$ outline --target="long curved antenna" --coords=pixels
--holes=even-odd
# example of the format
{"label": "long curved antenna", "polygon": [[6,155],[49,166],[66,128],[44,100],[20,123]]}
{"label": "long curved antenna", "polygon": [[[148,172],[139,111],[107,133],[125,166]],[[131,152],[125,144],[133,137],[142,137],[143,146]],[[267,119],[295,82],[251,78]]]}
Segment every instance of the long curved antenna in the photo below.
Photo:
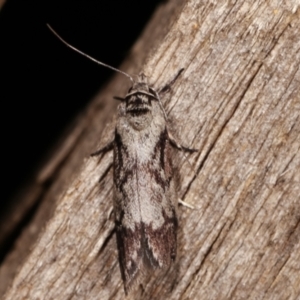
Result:
{"label": "long curved antenna", "polygon": [[46,24],[48,27],[56,37],[60,40],[67,46],[73,50],[84,56],[100,65],[101,65],[115,71],[120,73],[124,75],[129,78],[132,82],[133,84],[134,82],[134,81],[132,77],[128,74],[120,70],[113,67],[102,62],[97,60],[81,51],[68,43],[60,36],[59,35],[49,24]]}

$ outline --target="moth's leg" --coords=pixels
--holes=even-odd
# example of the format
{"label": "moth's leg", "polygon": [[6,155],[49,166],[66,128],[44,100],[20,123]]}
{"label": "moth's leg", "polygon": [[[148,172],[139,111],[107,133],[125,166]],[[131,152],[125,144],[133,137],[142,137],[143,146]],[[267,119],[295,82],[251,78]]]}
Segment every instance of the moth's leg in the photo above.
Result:
{"label": "moth's leg", "polygon": [[116,141],[112,140],[114,141],[109,142],[107,145],[100,149],[92,153],[91,156],[96,156],[109,151],[113,149],[114,143]]}
{"label": "moth's leg", "polygon": [[[191,153],[199,151],[197,149],[193,149],[185,147],[179,144],[171,134],[172,133],[168,132],[168,138],[170,142],[171,146],[172,146],[177,149],[181,151],[183,151]],[[182,205],[191,209],[193,209],[195,208],[191,205],[185,202],[179,198],[178,201],[178,203]],[[192,168],[193,168],[189,161],[187,160],[191,167]]]}
{"label": "moth's leg", "polygon": [[113,162],[110,162],[110,163],[99,179],[98,182],[101,183],[107,175],[110,170],[113,166]]}
{"label": "moth's leg", "polygon": [[114,207],[112,205],[107,214],[107,219],[112,220],[113,218],[114,211]]}
{"label": "moth's leg", "polygon": [[157,99],[161,109],[164,115],[165,121],[168,122],[167,116],[163,106],[160,98],[159,93],[158,93],[153,89],[150,90],[155,94],[156,99]]}
{"label": "moth's leg", "polygon": [[179,198],[178,201],[178,203],[193,210],[194,208],[195,210],[195,207],[191,205],[186,202],[185,202]]}
{"label": "moth's leg", "polygon": [[118,96],[114,96],[113,99],[120,101],[125,101],[125,98],[120,97]]}
{"label": "moth's leg", "polygon": [[[151,92],[155,94],[155,97],[158,101],[162,111],[163,111],[164,117],[166,121],[168,121],[166,113],[164,109],[160,98],[160,94],[169,91],[171,86],[172,86],[184,69],[180,69],[179,71],[173,79],[167,84],[162,88],[158,92],[151,88],[150,87]],[[122,100],[120,99],[118,98],[118,100]]]}
{"label": "moth's leg", "polygon": [[181,151],[189,152],[190,153],[196,152],[199,150],[197,149],[189,148],[181,145],[179,144],[169,131],[168,132],[168,138],[170,142],[171,146],[172,146],[177,149]]}
{"label": "moth's leg", "polygon": [[163,93],[164,93],[170,90],[171,87],[175,82],[183,71],[184,70],[183,68],[179,70],[179,71],[173,79],[167,84],[162,88],[159,90],[158,94]]}

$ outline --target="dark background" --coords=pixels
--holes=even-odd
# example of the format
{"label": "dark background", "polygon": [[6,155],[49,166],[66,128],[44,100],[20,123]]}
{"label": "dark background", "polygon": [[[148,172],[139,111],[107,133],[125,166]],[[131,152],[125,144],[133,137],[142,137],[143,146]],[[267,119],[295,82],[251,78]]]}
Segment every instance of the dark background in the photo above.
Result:
{"label": "dark background", "polygon": [[69,49],[58,40],[46,27],[46,23],[50,24],[63,38],[76,47],[99,60],[116,67],[120,64],[147,23],[160,1],[79,1],[7,0],[0,12],[0,65],[1,81],[0,85],[2,144],[1,151],[2,162],[1,167],[1,204],[0,217],[12,203],[14,196],[25,182],[29,180],[34,173],[38,164],[68,125],[84,108],[91,98],[112,75],[112,71],[99,66]]}

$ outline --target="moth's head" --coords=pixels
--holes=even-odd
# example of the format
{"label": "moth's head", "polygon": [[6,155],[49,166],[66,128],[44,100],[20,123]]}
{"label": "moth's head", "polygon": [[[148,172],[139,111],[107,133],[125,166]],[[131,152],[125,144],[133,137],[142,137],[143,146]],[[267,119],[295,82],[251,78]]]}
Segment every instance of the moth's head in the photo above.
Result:
{"label": "moth's head", "polygon": [[147,78],[142,72],[138,77],[137,81],[133,83],[133,86],[129,89],[127,94],[125,98],[126,104],[126,113],[127,113],[133,116],[141,116],[151,112],[152,108],[151,101],[158,101],[156,93],[153,89],[149,87],[148,83]]}

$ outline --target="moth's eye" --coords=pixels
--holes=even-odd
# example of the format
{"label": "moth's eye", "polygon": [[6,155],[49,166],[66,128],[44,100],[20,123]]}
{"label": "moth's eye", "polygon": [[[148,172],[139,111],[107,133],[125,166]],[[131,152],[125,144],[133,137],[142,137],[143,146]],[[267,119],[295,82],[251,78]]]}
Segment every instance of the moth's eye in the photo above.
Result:
{"label": "moth's eye", "polygon": [[130,87],[128,91],[129,94],[132,90],[132,87]]}

